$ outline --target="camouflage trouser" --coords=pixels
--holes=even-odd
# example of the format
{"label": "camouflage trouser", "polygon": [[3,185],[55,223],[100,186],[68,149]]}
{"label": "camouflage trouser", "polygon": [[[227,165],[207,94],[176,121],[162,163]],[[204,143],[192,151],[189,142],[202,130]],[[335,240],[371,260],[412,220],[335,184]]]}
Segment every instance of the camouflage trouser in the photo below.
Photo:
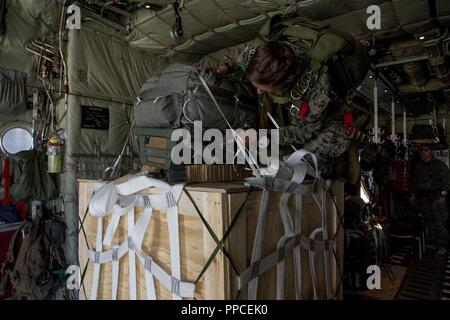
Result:
{"label": "camouflage trouser", "polygon": [[428,229],[428,243],[432,245],[446,246],[448,239],[447,221],[448,217],[448,210],[447,206],[439,207],[436,202],[436,197],[421,197],[419,200],[419,209],[421,213],[424,220],[425,225]]}

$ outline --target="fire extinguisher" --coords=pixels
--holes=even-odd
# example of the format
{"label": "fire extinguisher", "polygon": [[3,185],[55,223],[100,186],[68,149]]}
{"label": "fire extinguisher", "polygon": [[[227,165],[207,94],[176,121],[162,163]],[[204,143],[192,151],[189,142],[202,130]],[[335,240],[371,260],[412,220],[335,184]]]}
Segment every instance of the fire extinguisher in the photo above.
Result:
{"label": "fire extinguisher", "polygon": [[51,132],[49,135],[47,145],[48,167],[48,173],[61,173],[62,171],[63,144],[63,142],[60,137],[56,132]]}

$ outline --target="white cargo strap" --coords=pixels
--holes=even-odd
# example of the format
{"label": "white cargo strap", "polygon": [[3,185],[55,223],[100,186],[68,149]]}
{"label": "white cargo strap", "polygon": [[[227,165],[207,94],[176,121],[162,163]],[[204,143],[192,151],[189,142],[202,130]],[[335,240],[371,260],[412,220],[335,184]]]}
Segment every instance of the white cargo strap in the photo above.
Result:
{"label": "white cargo strap", "polygon": [[[92,283],[91,290],[91,300],[95,300],[97,296],[100,272],[100,264],[98,260],[99,255],[102,250],[102,243],[103,225],[103,221],[101,212],[97,211],[97,208],[93,207],[91,209],[91,202],[89,205],[89,211],[93,210],[94,213],[100,213],[96,215],[98,218],[97,224],[96,245],[96,249],[97,254],[94,256],[98,259],[93,260],[94,262],[94,267]],[[101,190],[107,185],[103,182],[97,182],[94,188],[94,195],[102,196],[103,198],[104,194]],[[115,197],[112,194],[111,197]]]}
{"label": "white cargo strap", "polygon": [[[252,274],[251,279],[252,279],[248,285],[248,300],[257,300],[257,295],[258,277],[260,273],[260,258],[263,239],[264,228],[265,222],[265,218],[270,197],[270,193],[267,189],[263,189],[260,206],[256,230],[256,233],[253,246],[251,261],[251,272]],[[265,179],[271,179],[269,176]]]}
{"label": "white cargo strap", "polygon": [[143,174],[138,174],[129,177],[131,178],[127,181],[117,185],[117,191],[122,195],[130,195],[146,189],[154,187],[163,192],[168,192],[171,188],[169,184],[165,182],[152,178],[148,177]]}
{"label": "white cargo strap", "polygon": [[114,182],[106,183],[99,182],[96,186],[95,192],[89,204],[89,213],[93,216],[98,218],[107,215],[114,204],[116,204],[119,197]]}
{"label": "white cargo strap", "polygon": [[[89,251],[89,258],[95,263],[94,267],[112,261],[112,266],[113,270],[112,275],[112,300],[116,300],[117,296],[118,287],[119,269],[119,262],[120,258],[124,256],[128,251],[128,243],[124,242],[119,246],[115,246],[110,250],[103,252],[97,251]],[[97,279],[93,280],[92,290],[96,290],[94,291],[97,292],[97,288],[99,281],[98,274]],[[94,295],[91,294],[91,299],[94,300],[96,299],[96,294]],[[101,220],[102,218],[98,219]]]}
{"label": "white cargo strap", "polygon": [[[180,290],[181,276],[180,254],[179,237],[178,209],[177,205],[183,189],[183,185],[176,185],[170,188],[170,190],[162,195],[143,195],[144,207],[146,208],[134,227],[134,231],[132,236],[136,248],[140,248],[142,244],[143,238],[152,214],[152,208],[167,208],[167,217],[169,234],[171,259],[172,279],[171,284],[168,288],[173,293],[173,299],[181,299],[182,297]],[[146,268],[147,290],[149,290],[149,286],[154,288],[153,280],[151,277],[151,271]],[[154,289],[152,289],[153,293],[148,292],[149,296],[154,296]],[[146,259],[143,263],[148,265],[150,260]]]}
{"label": "white cargo strap", "polygon": [[170,242],[171,260],[172,276],[172,284],[171,289],[172,295],[174,300],[180,300],[181,298],[180,286],[181,280],[180,248],[179,243],[179,234],[178,211],[177,205],[183,189],[183,185],[179,185],[173,187],[172,191],[166,193],[167,201],[167,217],[169,234]]}
{"label": "white cargo strap", "polygon": [[[280,189],[288,187],[290,183],[287,181],[278,179],[274,179],[270,177],[265,177],[263,183],[260,178],[251,178],[247,179],[247,184],[255,186],[259,186],[264,185],[261,200],[260,210],[258,218],[257,227],[253,248],[251,265],[247,270],[243,272],[239,278],[239,286],[241,290],[249,281],[248,292],[248,299],[256,299],[257,285],[257,277],[269,269],[277,264],[282,260],[280,256],[281,255],[285,256],[295,248],[302,244],[305,248],[309,248],[309,242],[306,237],[301,238],[300,234],[292,235],[283,246],[279,246],[279,249],[260,261],[260,252],[262,244],[264,230],[264,221],[269,198],[270,191],[279,191]],[[307,185],[299,185],[294,188],[294,193],[302,194],[313,193],[315,189],[315,184],[309,184]],[[298,268],[297,270],[302,270]]]}
{"label": "white cargo strap", "polygon": [[[279,259],[279,255],[278,250],[268,255],[257,262],[258,266],[258,273],[254,269],[252,265],[240,274],[239,279],[238,287],[241,291],[251,280],[267,271],[277,264]],[[321,240],[312,240],[307,237],[300,234],[296,234],[293,238],[289,239],[286,243],[284,250],[287,253],[291,252],[295,248],[300,246],[305,249],[311,251],[322,251],[328,249],[332,247],[334,243],[332,240],[325,241]]]}
{"label": "white cargo strap", "polygon": [[[309,250],[309,261],[310,265],[311,283],[312,283],[313,289],[314,300],[317,300],[318,298],[316,285],[316,281],[317,277],[316,278],[315,263],[315,247],[310,247]],[[309,238],[312,244],[316,241],[315,238],[316,234],[318,234],[321,230],[321,228],[317,228],[311,233]]]}
{"label": "white cargo strap", "polygon": [[140,257],[139,257],[144,266],[145,274],[146,287],[147,299],[150,300],[156,300],[156,294],[154,281],[153,277],[152,268],[153,263],[152,262],[152,258],[149,256],[144,258]]}
{"label": "white cargo strap", "polygon": [[[181,291],[181,274],[179,237],[178,214],[177,204],[181,195],[183,189],[183,185],[177,185],[172,187],[166,183],[161,181],[144,176],[140,176],[117,186],[120,194],[129,195],[154,186],[165,193],[161,195],[148,195],[144,196],[144,207],[146,208],[138,221],[134,227],[134,230],[131,236],[136,247],[140,251],[144,235],[152,214],[152,208],[167,208],[167,217],[170,243],[172,276],[170,278],[170,282],[164,281],[165,286],[172,292],[174,299],[180,299],[184,296]],[[144,265],[146,273],[147,296],[151,299],[156,298],[155,294],[153,276],[151,271],[152,261],[151,257],[147,256],[140,260]]]}
{"label": "white cargo strap", "polygon": [[129,280],[130,300],[137,300],[136,275],[136,258],[134,245],[132,235],[133,235],[135,216],[134,207],[129,210],[127,217],[127,225],[128,239],[127,237],[128,244],[129,274]]}
{"label": "white cargo strap", "polygon": [[[327,190],[326,181],[322,180],[323,185],[321,189],[322,205],[321,216],[322,214],[322,239],[325,241],[329,240],[328,230],[327,203]],[[330,265],[331,261],[330,250],[326,249],[323,253],[324,263],[325,278],[326,294],[326,299],[329,300],[332,298],[331,287],[331,280]]]}
{"label": "white cargo strap", "polygon": [[100,268],[99,255],[102,251],[102,240],[103,222],[103,218],[101,217],[99,218],[98,219],[97,229],[96,240],[96,245],[94,261],[94,267],[92,283],[91,292],[91,298],[92,300],[96,300],[99,281],[100,272]]}
{"label": "white cargo strap", "polygon": [[89,253],[89,258],[95,263],[102,264],[107,263],[113,261],[116,257],[118,261],[119,260],[128,252],[128,241],[126,240],[121,244],[109,250],[101,252],[97,251],[94,251],[90,250]]}
{"label": "white cargo strap", "polygon": [[[319,177],[316,155],[304,150],[298,150],[285,160],[286,166],[280,169],[276,177],[252,178],[247,179],[247,184],[259,187],[263,190],[252,255],[251,266],[239,276],[239,285],[241,289],[248,282],[248,299],[256,299],[257,293],[258,276],[277,263],[277,299],[284,299],[285,257],[292,250],[294,251],[295,289],[297,299],[301,298],[301,257],[300,250],[301,246],[308,250],[312,281],[315,299],[317,299],[315,260],[315,250],[322,249],[324,257],[327,299],[331,299],[330,258],[330,248],[333,242],[328,239],[326,210],[326,182]],[[280,214],[284,229],[284,233],[277,243],[277,251],[260,260],[265,216],[267,208],[270,191],[283,191],[280,201]],[[302,194],[312,193],[321,213],[321,227],[314,230],[308,239],[301,235],[301,222]],[[292,220],[288,205],[289,198],[292,194],[296,194],[295,225]],[[310,184],[302,184],[307,173],[314,177],[314,182]],[[286,174],[286,168],[291,172],[290,181],[281,177]],[[316,235],[321,231],[323,240],[315,240]],[[312,164],[304,159],[308,154],[312,160]],[[320,179],[320,185],[315,182]],[[317,195],[321,197],[319,202]]]}
{"label": "white cargo strap", "polygon": [[[146,271],[147,272],[152,275],[151,281],[153,281],[153,276],[165,287],[170,291],[174,285],[174,291],[177,291],[180,297],[185,297],[190,298],[194,297],[195,293],[195,284],[192,283],[179,281],[179,279],[175,279],[161,268],[150,256],[141,251],[136,253],[137,254]],[[147,295],[150,296],[154,295],[154,293],[148,291],[148,285],[147,288]],[[153,299],[156,299],[155,295]]]}
{"label": "white cargo strap", "polygon": [[[300,245],[293,248],[294,260],[295,280],[295,294],[297,300],[302,300],[302,285],[301,281],[302,273],[301,260],[301,256]],[[302,207],[303,203],[301,194],[295,194],[295,224],[294,231],[296,235],[301,233],[302,211]]]}
{"label": "white cargo strap", "polygon": [[[143,173],[123,178],[102,187],[102,192],[93,194],[90,204],[94,216],[103,217],[114,207],[114,213],[103,242],[107,245],[111,243],[120,220],[121,216],[127,213],[128,227],[128,237],[121,245],[102,253],[102,221],[100,217],[99,221],[96,251],[89,251],[89,258],[95,262],[98,269],[92,296],[95,300],[98,285],[99,271],[100,264],[113,261],[113,300],[117,297],[119,262],[120,258],[129,252],[130,299],[137,299],[135,257],[137,256],[144,266],[148,299],[156,299],[153,276],[157,278],[164,286],[172,292],[174,300],[184,297],[193,297],[195,292],[195,284],[181,281],[181,274],[178,213],[177,205],[183,190],[183,185],[176,185],[172,187],[165,182],[147,177]],[[153,212],[153,208],[167,208],[167,217],[169,233],[171,256],[171,267],[172,271],[170,275],[154,262],[152,258],[141,250],[142,242]],[[151,187],[158,188],[163,194],[134,195],[135,193]],[[135,224],[134,220],[134,207],[144,207],[144,211]],[[127,206],[122,208],[119,204]]]}
{"label": "white cargo strap", "polygon": [[[315,237],[321,232],[323,241],[329,241],[328,231],[327,227],[326,204],[326,192],[328,188],[325,180],[321,180],[320,199],[317,198],[317,194],[313,195],[314,199],[318,206],[320,210],[321,216],[321,226],[312,231],[309,237],[311,241],[315,241]],[[323,252],[324,262],[325,279],[326,291],[326,298],[331,300],[331,289],[330,266],[330,248],[328,245]],[[313,287],[314,295],[314,299],[317,300],[318,299],[316,287],[316,279],[317,281],[315,266],[314,262],[315,256],[314,250],[310,250],[309,254],[310,260],[310,269]]]}
{"label": "white cargo strap", "polygon": [[[322,231],[322,238],[325,242],[329,240],[327,218],[326,214],[327,204],[327,197],[326,192],[328,188],[326,181],[320,178],[321,185],[320,190],[320,195],[321,199],[320,204],[315,195],[313,196],[317,203],[319,207],[321,214],[321,227],[315,233],[313,230],[312,237],[313,241],[318,231]],[[330,250],[327,246],[323,252],[324,262],[325,279],[326,291],[326,295],[327,299],[331,299],[331,289],[330,266]],[[292,154],[286,162],[289,167],[295,168],[295,163],[298,163],[299,160],[302,160],[306,153],[301,153],[297,151]],[[310,251],[310,262],[313,285],[315,296],[317,299],[317,294],[315,286],[315,279],[316,277],[314,265],[314,251]],[[313,161],[315,169],[315,179],[319,178],[317,160],[315,156],[311,154]]]}
{"label": "white cargo strap", "polygon": [[[121,216],[128,214],[132,209],[133,211],[136,201],[136,197],[123,197],[127,200],[118,201],[113,207],[113,214],[109,223],[103,240],[103,244],[107,246],[111,246],[112,240],[114,236],[116,230],[119,224]],[[125,207],[120,206],[126,201]]]}
{"label": "white cargo strap", "polygon": [[114,246],[112,250],[112,296],[112,300],[116,300],[117,298],[118,287],[119,273],[119,261],[120,259],[119,254],[119,250],[120,246]]}
{"label": "white cargo strap", "polygon": [[[294,236],[295,232],[288,205],[289,198],[297,185],[302,183],[306,175],[307,170],[307,166],[303,159],[307,154],[311,156],[317,170],[317,162],[314,155],[304,150],[299,150],[293,154],[286,160],[286,165],[294,172],[289,185],[284,191],[280,199],[280,214],[284,229],[284,235],[279,240],[277,244],[277,249],[279,253],[279,261],[277,265],[277,299],[280,300],[284,299],[285,266],[285,257],[286,253],[284,252],[285,242]],[[295,274],[297,278],[301,278],[301,271],[298,267],[294,259]],[[295,212],[296,214],[296,221],[301,219],[301,208],[296,208]]]}
{"label": "white cargo strap", "polygon": [[[135,250],[140,249],[142,244],[143,238],[152,214],[152,208],[167,208],[167,216],[170,245],[171,263],[172,275],[169,281],[164,281],[164,283],[173,295],[173,299],[179,300],[183,297],[181,290],[181,270],[180,255],[179,236],[178,213],[177,205],[183,189],[183,185],[176,185],[167,192],[162,195],[144,195],[143,197],[145,210],[135,225],[134,230],[130,237],[132,238]],[[152,276],[152,262],[151,257],[147,256],[140,259],[144,265],[146,272],[147,294],[149,298],[155,298],[154,282]],[[128,192],[125,188],[123,192]]]}
{"label": "white cargo strap", "polygon": [[[135,252],[141,260],[141,248],[145,232],[151,219],[153,212],[152,204],[148,196],[144,195],[141,199],[143,200],[144,209],[140,217],[134,226],[133,233],[131,237],[136,251]],[[151,258],[144,261],[145,275],[147,298],[150,300],[156,300],[156,296],[155,287],[153,279],[153,275],[151,273]]]}

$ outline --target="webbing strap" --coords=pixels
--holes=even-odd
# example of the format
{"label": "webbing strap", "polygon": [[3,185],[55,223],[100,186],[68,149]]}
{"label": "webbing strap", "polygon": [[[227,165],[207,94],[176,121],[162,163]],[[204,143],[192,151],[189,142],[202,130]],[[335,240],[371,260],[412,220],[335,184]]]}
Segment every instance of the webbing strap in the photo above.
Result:
{"label": "webbing strap", "polygon": [[[129,264],[130,299],[137,299],[136,276],[136,256],[141,257],[141,248],[145,232],[150,221],[154,207],[167,208],[171,254],[172,275],[168,277],[152,260],[148,255],[143,261],[146,272],[147,298],[152,299],[156,298],[153,279],[153,270],[159,270],[163,284],[172,291],[174,299],[179,299],[183,296],[192,296],[195,289],[194,284],[187,284],[181,281],[181,275],[179,241],[178,213],[177,204],[183,189],[183,185],[177,185],[173,187],[162,181],[147,177],[143,173],[123,178],[97,188],[91,199],[89,206],[93,215],[99,217],[96,247],[96,251],[89,251],[89,258],[95,262],[93,284],[91,296],[96,300],[100,267],[102,263],[113,261],[113,283],[112,296],[114,300],[117,296],[117,288],[119,269],[119,259],[128,252]],[[102,253],[102,217],[108,213],[114,207],[114,214],[111,222],[108,226],[108,230],[104,240],[105,244],[110,244],[120,221],[120,216],[127,214],[128,238],[121,245]],[[133,196],[137,192],[154,186],[165,193],[161,195],[155,195]],[[135,225],[134,207],[145,207],[143,212]],[[120,206],[125,204],[124,209]]]}
{"label": "webbing strap", "polygon": [[[181,195],[181,188],[178,193],[176,198],[173,198],[172,206],[169,207],[167,211],[167,217],[169,233],[170,243],[171,262],[172,272],[172,278],[177,279],[181,279],[180,255],[179,236],[178,210],[176,206],[179,198]],[[181,298],[180,294],[178,289],[174,291],[174,287],[172,284],[172,295],[174,300],[180,300]],[[173,193],[167,193],[172,196],[173,196]],[[179,281],[175,283],[179,284]],[[176,285],[175,288],[179,288]]]}
{"label": "webbing strap", "polygon": [[148,177],[144,174],[138,174],[132,176],[125,182],[116,185],[117,190],[119,194],[124,195],[131,195],[143,190],[153,187],[163,192],[167,192],[170,191],[171,187],[169,184],[163,181]]}
{"label": "webbing strap", "polygon": [[[290,197],[290,193],[282,193],[280,200],[280,214],[284,229],[284,233],[282,237],[278,240],[277,247],[278,252],[279,250],[279,261],[277,265],[277,295],[276,293],[277,300],[284,300],[285,264],[285,244],[287,240],[293,237],[294,233],[294,228],[292,220],[290,214],[288,206],[288,202]],[[284,254],[280,255],[280,253],[281,252]]]}
{"label": "webbing strap", "polygon": [[133,241],[136,246],[136,247],[141,248],[141,247],[145,233],[146,230],[151,219],[153,213],[153,209],[149,198],[148,195],[143,195],[142,198],[144,202],[144,209],[141,215],[134,226],[132,235]]}
{"label": "webbing strap", "polygon": [[[327,198],[325,181],[322,181],[323,185],[321,190],[322,206],[321,215],[322,213],[322,239],[327,242],[329,238],[328,231],[328,220],[326,215],[327,213]],[[332,294],[331,291],[331,283],[330,262],[331,264],[330,255],[330,251],[325,249],[323,253],[324,261],[325,280],[326,292],[326,296],[327,300],[331,299]]]}
{"label": "webbing strap", "polygon": [[112,258],[112,300],[116,300],[117,298],[118,287],[119,273],[119,246],[115,246],[113,247]]}
{"label": "webbing strap", "polygon": [[[154,287],[153,276],[157,278],[168,290],[171,290],[171,282],[173,277],[166,272],[148,255],[142,251],[133,243],[131,238],[127,238],[124,242],[110,250],[103,252],[89,251],[89,259],[95,262],[97,260],[98,264],[104,264],[112,261],[114,262],[117,257],[117,261],[118,261],[129,252],[129,249],[135,247],[136,249],[136,255],[146,271],[147,297],[150,299],[156,299]],[[195,287],[194,283],[183,282],[180,280],[179,292],[182,297],[194,297]],[[148,284],[150,281],[150,287]]]}
{"label": "webbing strap", "polygon": [[185,282],[181,281],[180,279],[168,274],[164,269],[159,266],[151,257],[142,251],[138,251],[137,254],[138,257],[144,267],[146,274],[147,293],[147,297],[152,300],[156,299],[155,291],[148,289],[154,287],[153,277],[155,277],[161,284],[175,295],[179,299],[183,297],[192,298],[195,294],[195,283]]}
{"label": "webbing strap", "polygon": [[[91,292],[91,300],[96,300],[99,282],[100,270],[100,265],[99,256],[97,253],[92,260],[94,261],[94,267],[92,283]],[[96,252],[99,253],[102,251],[102,240],[103,222],[103,218],[101,217],[99,218],[98,219],[97,225],[96,244]]]}
{"label": "webbing strap", "polygon": [[128,245],[129,252],[128,250],[129,268],[129,280],[130,300],[137,300],[136,273],[136,262],[135,247],[133,244],[133,236],[135,216],[134,207],[129,210],[127,217]]}
{"label": "webbing strap", "polygon": [[[313,287],[314,296],[314,300],[317,300],[318,298],[316,285],[317,277],[316,279],[315,256],[315,249],[314,245],[316,240],[315,239],[316,235],[322,232],[322,225],[321,227],[314,229],[311,233],[309,237],[310,243],[309,254],[310,270],[311,276],[311,280]],[[313,196],[318,205],[320,210],[322,211],[322,209],[321,204],[314,195],[314,196]]]}
{"label": "webbing strap", "polygon": [[245,270],[240,274],[239,279],[239,283],[238,288],[242,289],[254,278],[259,276],[269,270],[279,262],[279,254],[282,249],[284,252],[284,256],[286,256],[296,248],[300,246],[306,250],[313,252],[318,251],[323,251],[333,246],[334,242],[330,239],[327,243],[321,240],[313,240],[307,237],[300,234],[296,234],[287,241],[284,247],[276,250],[270,254],[263,258],[253,263]]}
{"label": "webbing strap", "polygon": [[89,203],[89,213],[93,216],[98,218],[107,215],[112,207],[116,204],[119,197],[114,182],[106,183],[102,181],[98,181],[96,185],[94,194],[93,194],[91,199]]}
{"label": "webbing strap", "polygon": [[111,246],[112,240],[114,236],[114,234],[119,224],[121,216],[128,214],[134,207],[135,201],[136,203],[136,198],[134,197],[133,201],[127,206],[122,208],[120,205],[116,204],[114,205],[113,210],[113,214],[109,223],[104,237],[103,244],[107,246]]}
{"label": "webbing strap", "polygon": [[88,255],[89,259],[93,261],[94,263],[103,264],[116,260],[120,260],[128,251],[130,247],[130,238],[128,238],[118,246],[114,246],[113,248],[106,251],[97,251],[89,250]]}
{"label": "webbing strap", "polygon": [[[307,169],[306,164],[301,161],[309,153],[301,150],[296,152],[294,156],[289,157],[286,164],[290,167],[293,173],[290,183],[284,191],[280,199],[280,213],[284,229],[284,235],[278,240],[277,249],[279,250],[284,246],[286,241],[292,237],[295,233],[293,222],[289,211],[288,202],[291,194],[295,191],[296,187],[303,182],[306,175]],[[284,299],[285,260],[283,256],[277,265],[277,299],[280,300]],[[297,215],[301,215],[301,208],[296,208],[296,220],[301,219],[301,217],[297,217]],[[295,274],[299,274],[300,272],[299,268],[295,268]],[[312,157],[314,162],[316,157]],[[294,266],[299,267],[295,263]]]}
{"label": "webbing strap", "polygon": [[[140,217],[134,226],[133,233],[131,238],[135,247],[140,251],[145,233],[152,216],[153,212],[152,203],[148,195],[144,195],[140,198],[143,202],[144,209]],[[146,285],[147,299],[152,300],[156,300],[156,296],[155,287],[151,270],[151,258],[149,257],[145,261],[145,277]]]}
{"label": "webbing strap", "polygon": [[[285,258],[286,253],[285,249],[287,241],[293,238],[295,233],[295,228],[290,213],[288,205],[289,198],[292,193],[301,194],[314,191],[315,185],[315,181],[319,177],[317,163],[315,155],[305,150],[298,150],[285,160],[287,168],[291,170],[292,177],[288,180],[274,177],[253,178],[247,179],[247,184],[256,186],[260,186],[263,190],[254,243],[251,263],[253,276],[250,281],[248,287],[248,299],[256,299],[258,278],[255,274],[259,272],[259,265],[257,263],[260,258],[262,241],[263,239],[262,234],[264,226],[264,221],[267,209],[268,197],[269,192],[274,190],[283,192],[280,201],[280,214],[284,230],[283,236],[278,240],[277,247],[278,256],[276,261],[277,265],[277,299],[284,299]],[[315,179],[313,184],[307,185],[302,184],[308,170],[308,163],[303,159],[308,155],[311,157],[314,165],[314,175]],[[296,258],[294,262],[296,276],[300,279],[301,268],[299,263],[300,259],[300,253],[297,249]],[[301,208],[296,209],[296,220],[301,220]],[[300,289],[296,288],[297,296]],[[297,227],[301,222],[297,222]],[[257,271],[255,266],[258,266]]]}
{"label": "webbing strap", "polygon": [[[152,271],[152,261],[151,257],[147,257],[149,258],[144,258],[145,277],[146,285],[147,299],[150,300],[156,300],[156,297],[155,286]],[[142,256],[141,258],[140,256],[141,260],[142,262]]]}
{"label": "webbing strap", "polygon": [[[257,224],[255,237],[253,247],[251,261],[251,265],[254,266],[256,262],[260,260],[261,251],[263,239],[265,220],[266,215],[270,196],[270,191],[264,189],[262,193],[260,207]],[[248,300],[256,300],[257,296],[258,277],[253,277],[248,285]],[[254,274],[256,273],[253,267],[252,273]],[[259,275],[259,269],[258,272]]]}
{"label": "webbing strap", "polygon": [[315,251],[311,250],[309,252],[310,274],[311,272],[311,281],[313,288],[313,292],[314,300],[317,300],[318,298],[316,285],[316,281],[315,262]]}
{"label": "webbing strap", "polygon": [[[302,299],[302,287],[301,278],[302,274],[301,257],[300,247],[298,241],[299,239],[301,242],[301,238],[295,240],[296,245],[293,250],[294,257],[295,283],[295,291],[296,299],[298,300]],[[295,222],[294,231],[296,235],[301,234],[302,230],[301,231],[302,223],[301,225],[302,219],[302,207],[303,203],[301,194],[297,194],[295,197]]]}

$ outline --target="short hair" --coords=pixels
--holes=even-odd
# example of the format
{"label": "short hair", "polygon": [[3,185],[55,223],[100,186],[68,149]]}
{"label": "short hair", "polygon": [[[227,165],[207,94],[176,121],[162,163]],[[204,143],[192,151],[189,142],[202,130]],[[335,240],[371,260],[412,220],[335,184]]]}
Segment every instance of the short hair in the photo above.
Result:
{"label": "short hair", "polygon": [[281,42],[273,41],[267,41],[269,42],[264,42],[256,48],[255,52],[251,58],[246,69],[246,73],[249,80],[255,83],[264,85],[283,86],[297,79],[291,76],[297,75],[299,67],[299,59],[292,48],[288,45]]}

